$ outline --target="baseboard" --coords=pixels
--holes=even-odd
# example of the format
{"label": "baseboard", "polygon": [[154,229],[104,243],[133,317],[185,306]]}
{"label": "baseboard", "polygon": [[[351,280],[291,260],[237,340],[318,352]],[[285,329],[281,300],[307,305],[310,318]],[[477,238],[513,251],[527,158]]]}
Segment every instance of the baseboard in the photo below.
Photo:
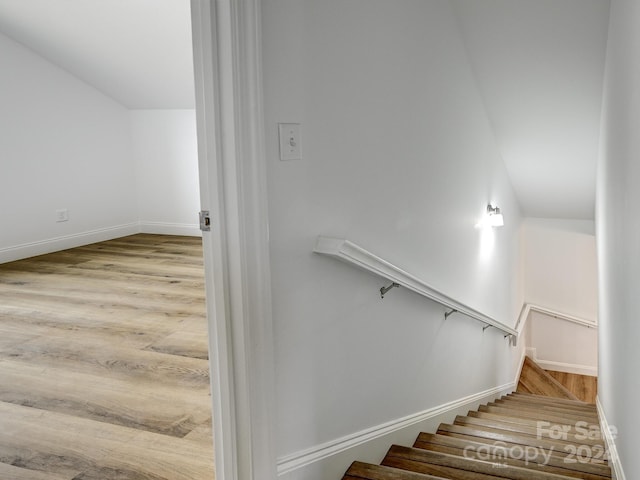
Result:
{"label": "baseboard", "polygon": [[567,363],[560,362],[542,359],[537,356],[537,349],[528,347],[526,350],[528,356],[541,367],[546,370],[548,370],[587,376],[598,376],[598,371],[597,366],[593,366]]}
{"label": "baseboard", "polygon": [[604,438],[605,444],[608,454],[609,465],[612,471],[613,480],[626,480],[626,478],[618,454],[615,439],[612,433],[612,429],[606,418],[603,407],[598,396],[596,398],[596,403],[598,414],[600,421],[600,427]]}
{"label": "baseboard", "polygon": [[93,230],[70,235],[62,236],[0,249],[0,264],[54,252],[89,244],[108,240],[138,233],[140,232],[140,226],[138,222],[131,223],[98,229]]}
{"label": "baseboard", "polygon": [[514,390],[516,383],[510,383],[459,399],[401,418],[301,451],[278,458],[278,477],[288,480],[318,478],[340,478],[354,459],[377,463],[392,443],[411,444],[420,431],[434,431],[440,423],[450,421],[458,414],[464,414],[469,410],[475,409],[481,404]]}
{"label": "baseboard", "polygon": [[198,224],[183,224],[163,222],[150,222],[140,221],[140,233],[188,236],[201,236],[201,232]]}

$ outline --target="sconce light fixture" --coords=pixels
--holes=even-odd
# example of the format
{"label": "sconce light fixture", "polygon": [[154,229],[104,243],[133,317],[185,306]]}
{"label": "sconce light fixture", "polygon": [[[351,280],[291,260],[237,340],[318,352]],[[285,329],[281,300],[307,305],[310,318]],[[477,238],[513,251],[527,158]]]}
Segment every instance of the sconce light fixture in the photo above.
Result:
{"label": "sconce light fixture", "polygon": [[487,217],[486,221],[488,226],[495,227],[502,227],[504,224],[504,219],[499,207],[489,204],[487,207]]}

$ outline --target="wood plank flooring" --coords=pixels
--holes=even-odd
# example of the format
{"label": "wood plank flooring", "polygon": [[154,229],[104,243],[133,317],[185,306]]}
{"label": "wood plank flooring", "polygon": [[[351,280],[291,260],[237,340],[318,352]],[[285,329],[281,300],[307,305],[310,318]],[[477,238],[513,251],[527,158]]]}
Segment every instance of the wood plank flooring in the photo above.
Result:
{"label": "wood plank flooring", "polygon": [[11,263],[0,265],[0,479],[25,480],[214,480],[207,336],[201,242],[200,238],[141,234]]}
{"label": "wood plank flooring", "polygon": [[517,390],[518,392],[535,394],[574,400],[579,400],[578,397],[569,390],[561,383],[549,374],[530,358],[526,355],[522,368]]}
{"label": "wood plank flooring", "polygon": [[548,373],[562,384],[581,400],[588,403],[595,404],[597,395],[597,377],[547,370]]}

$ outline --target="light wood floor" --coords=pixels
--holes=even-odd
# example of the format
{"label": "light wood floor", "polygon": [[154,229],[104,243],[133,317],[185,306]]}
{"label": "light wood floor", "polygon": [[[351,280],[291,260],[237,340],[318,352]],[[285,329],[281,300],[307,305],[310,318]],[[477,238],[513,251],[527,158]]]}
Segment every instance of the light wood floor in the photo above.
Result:
{"label": "light wood floor", "polygon": [[547,370],[548,373],[562,384],[581,400],[588,403],[595,404],[596,402],[597,390],[597,377],[560,372]]}
{"label": "light wood floor", "polygon": [[212,480],[214,476],[201,241],[197,238],[148,235],[137,235],[26,260],[0,265],[0,480]]}

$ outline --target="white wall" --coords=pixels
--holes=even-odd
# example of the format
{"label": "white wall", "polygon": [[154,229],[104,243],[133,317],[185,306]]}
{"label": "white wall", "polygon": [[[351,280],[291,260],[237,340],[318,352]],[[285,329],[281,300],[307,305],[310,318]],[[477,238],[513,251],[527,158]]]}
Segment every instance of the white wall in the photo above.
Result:
{"label": "white wall", "polygon": [[142,231],[150,233],[166,233],[198,235],[199,185],[195,110],[132,110],[131,115],[131,126],[137,190],[138,213]]}
{"label": "white wall", "polygon": [[[597,270],[596,247],[593,221],[578,220],[539,219],[527,218],[522,227],[524,290],[525,302],[596,323],[597,319]],[[528,334],[527,346],[535,349],[536,359],[544,368],[580,374],[597,375],[597,330],[554,318],[537,312],[532,312],[527,324]]]}
{"label": "white wall", "polygon": [[[199,198],[195,112],[191,110],[158,110],[130,111],[92,87],[4,35],[0,34],[0,55],[6,68],[0,78],[0,201],[0,262],[4,262],[142,231],[152,233],[198,235],[197,217]],[[68,209],[69,222],[56,222],[57,209]]]}
{"label": "white wall", "polygon": [[523,224],[522,230],[524,250],[524,265],[525,301],[594,322],[597,322],[597,267],[594,222],[579,220],[537,219],[527,218]]}
{"label": "white wall", "polygon": [[[0,177],[0,261],[10,259],[18,246],[32,245],[37,252],[39,244],[46,250],[56,250],[57,243],[42,244],[58,237],[98,237],[116,232],[126,232],[137,217],[128,111],[94,89],[0,33],[0,56],[3,66],[0,82]],[[55,210],[68,208],[69,222],[56,223]]]}
{"label": "white wall", "polygon": [[640,363],[640,349],[637,342],[640,337],[640,290],[640,225],[638,221],[640,214],[640,163],[637,159],[640,155],[640,64],[637,60],[640,49],[640,3],[634,0],[612,0],[605,81],[601,154],[598,175],[596,217],[599,271],[599,317],[600,323],[599,382],[599,397],[608,423],[617,427],[619,434],[616,442],[626,477],[630,479],[640,478],[640,458],[637,454],[637,435],[640,430],[640,411],[636,408],[640,397],[640,385],[637,380],[637,368]]}
{"label": "white wall", "polygon": [[[379,0],[268,0],[262,3],[265,102],[269,183],[270,234],[276,367],[277,449],[281,461],[306,449],[322,450],[322,444],[342,445],[341,440],[357,432],[513,381],[518,354],[496,330],[483,331],[479,323],[459,315],[443,321],[444,308],[399,288],[381,301],[378,290],[386,281],[312,253],[317,234],[345,237],[401,267],[448,294],[512,326],[522,303],[519,281],[518,245],[519,209],[503,165],[448,1],[403,0],[397,3]],[[303,160],[282,162],[278,159],[277,122],[301,122]],[[474,227],[491,200],[500,206],[505,215],[506,227],[485,232]],[[330,478],[329,472],[315,465],[290,472],[285,478]]]}

